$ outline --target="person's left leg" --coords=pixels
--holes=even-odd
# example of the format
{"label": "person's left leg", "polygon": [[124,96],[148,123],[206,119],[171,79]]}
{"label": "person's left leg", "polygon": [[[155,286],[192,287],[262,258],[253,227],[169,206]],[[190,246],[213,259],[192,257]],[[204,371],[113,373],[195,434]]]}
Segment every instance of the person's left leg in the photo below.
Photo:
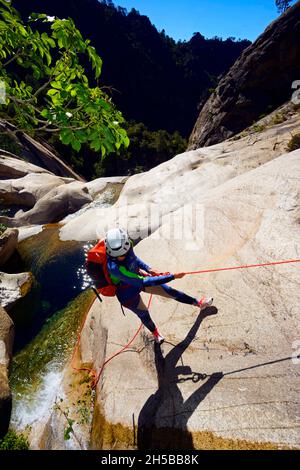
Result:
{"label": "person's left leg", "polygon": [[179,302],[186,304],[198,306],[198,301],[197,299],[186,294],[169,286],[165,284],[161,284],[163,285],[146,287],[144,290],[148,293],[161,296],[167,298],[172,298]]}
{"label": "person's left leg", "polygon": [[158,286],[152,286],[144,288],[145,292],[157,295],[168,298],[172,298],[181,303],[192,305],[199,307],[200,309],[204,309],[212,305],[213,301],[213,297],[206,297],[204,296],[199,300],[169,286],[165,284]]}

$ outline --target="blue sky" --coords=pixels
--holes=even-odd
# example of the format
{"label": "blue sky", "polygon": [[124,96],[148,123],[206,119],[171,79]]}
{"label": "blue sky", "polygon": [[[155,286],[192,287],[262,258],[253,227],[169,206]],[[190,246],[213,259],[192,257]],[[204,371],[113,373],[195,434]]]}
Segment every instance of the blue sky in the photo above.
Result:
{"label": "blue sky", "polygon": [[124,7],[129,11],[133,7],[137,9],[140,13],[148,16],[153,24],[160,30],[165,29],[167,34],[176,40],[183,39],[190,39],[194,32],[199,32],[208,38],[215,36],[226,38],[232,36],[238,38],[246,38],[252,41],[256,39],[263,31],[278,15],[274,0],[164,0],[114,0],[114,4]]}

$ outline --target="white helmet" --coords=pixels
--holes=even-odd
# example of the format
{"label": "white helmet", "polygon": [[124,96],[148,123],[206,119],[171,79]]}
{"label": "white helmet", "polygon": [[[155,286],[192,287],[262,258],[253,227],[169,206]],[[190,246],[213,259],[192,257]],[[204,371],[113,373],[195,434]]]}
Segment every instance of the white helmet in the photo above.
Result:
{"label": "white helmet", "polygon": [[128,234],[124,229],[120,228],[115,228],[110,230],[106,233],[105,242],[107,254],[112,257],[124,256],[131,248],[131,243]]}

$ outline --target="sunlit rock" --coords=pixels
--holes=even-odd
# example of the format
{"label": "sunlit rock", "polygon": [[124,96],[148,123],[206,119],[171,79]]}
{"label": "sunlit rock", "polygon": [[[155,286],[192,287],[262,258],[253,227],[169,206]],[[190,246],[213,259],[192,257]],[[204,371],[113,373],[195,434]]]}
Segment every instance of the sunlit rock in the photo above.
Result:
{"label": "sunlit rock", "polygon": [[9,274],[0,272],[0,306],[8,308],[11,306],[19,299],[25,296],[29,291],[31,287],[33,279],[31,273],[27,273]]}

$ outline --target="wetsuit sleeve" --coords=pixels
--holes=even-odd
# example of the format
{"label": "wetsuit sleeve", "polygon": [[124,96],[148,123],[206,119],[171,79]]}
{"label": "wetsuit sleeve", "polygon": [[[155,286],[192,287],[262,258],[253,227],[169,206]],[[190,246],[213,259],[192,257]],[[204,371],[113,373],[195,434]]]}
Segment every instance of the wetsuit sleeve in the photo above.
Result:
{"label": "wetsuit sleeve", "polygon": [[134,254],[135,260],[139,268],[147,272],[150,270],[150,267],[145,263],[137,256],[136,257],[135,252]]}
{"label": "wetsuit sleeve", "polygon": [[167,275],[153,276],[145,277],[143,280],[143,286],[146,287],[159,285],[167,283],[175,279],[173,274],[169,274]]}
{"label": "wetsuit sleeve", "polygon": [[174,278],[173,274],[158,276],[154,276],[144,277],[137,274],[129,271],[123,266],[118,266],[117,264],[113,264],[109,269],[109,273],[114,277],[127,284],[138,287],[138,288],[142,289],[143,287],[159,285],[172,281]]}

